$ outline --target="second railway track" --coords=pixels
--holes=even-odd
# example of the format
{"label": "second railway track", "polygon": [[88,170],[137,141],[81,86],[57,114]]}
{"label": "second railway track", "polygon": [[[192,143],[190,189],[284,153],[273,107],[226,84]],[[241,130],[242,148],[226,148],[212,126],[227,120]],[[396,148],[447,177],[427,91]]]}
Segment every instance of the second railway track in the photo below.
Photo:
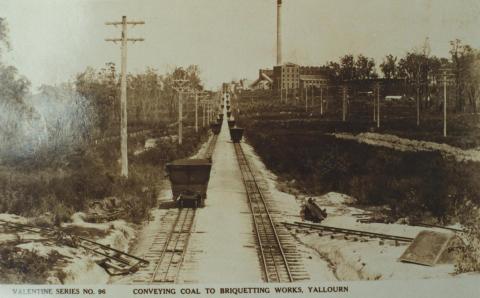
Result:
{"label": "second railway track", "polygon": [[192,231],[195,219],[196,209],[192,208],[171,209],[165,216],[161,226],[154,239],[150,248],[144,258],[150,262],[149,265],[140,269],[133,281],[135,283],[147,284],[164,283],[173,283],[177,282],[179,277]]}
{"label": "second railway track", "polygon": [[265,282],[291,282],[308,279],[308,276],[303,267],[300,254],[296,250],[295,243],[283,226],[276,223],[268,207],[266,199],[263,194],[251,169],[240,143],[234,143],[235,151],[246,190],[249,204],[252,214],[261,264],[263,271]]}

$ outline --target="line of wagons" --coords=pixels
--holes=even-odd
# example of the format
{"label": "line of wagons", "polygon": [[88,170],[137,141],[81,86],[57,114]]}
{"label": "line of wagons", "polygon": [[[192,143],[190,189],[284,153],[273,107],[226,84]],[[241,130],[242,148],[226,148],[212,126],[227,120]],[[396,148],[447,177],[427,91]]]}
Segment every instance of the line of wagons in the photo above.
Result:
{"label": "line of wagons", "polygon": [[[201,159],[184,159],[176,160],[166,165],[166,169],[171,185],[173,197],[177,207],[182,208],[184,207],[191,208],[203,207],[206,198],[212,163],[211,157]],[[231,114],[229,102],[227,99],[226,104],[227,123],[229,127],[231,139],[233,143],[239,143],[242,138],[244,129],[235,126],[235,120]],[[225,115],[220,112],[215,122],[211,123],[210,127],[214,135],[219,135],[221,130],[222,124]],[[222,103],[222,111],[224,106]]]}

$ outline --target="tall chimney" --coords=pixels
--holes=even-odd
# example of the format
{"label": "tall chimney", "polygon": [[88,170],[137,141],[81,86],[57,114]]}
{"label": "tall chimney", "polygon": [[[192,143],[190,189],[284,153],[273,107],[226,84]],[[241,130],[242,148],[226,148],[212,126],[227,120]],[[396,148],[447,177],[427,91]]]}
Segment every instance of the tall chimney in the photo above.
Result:
{"label": "tall chimney", "polygon": [[282,0],[277,0],[277,65],[281,65],[282,63],[282,51],[281,32],[281,10]]}

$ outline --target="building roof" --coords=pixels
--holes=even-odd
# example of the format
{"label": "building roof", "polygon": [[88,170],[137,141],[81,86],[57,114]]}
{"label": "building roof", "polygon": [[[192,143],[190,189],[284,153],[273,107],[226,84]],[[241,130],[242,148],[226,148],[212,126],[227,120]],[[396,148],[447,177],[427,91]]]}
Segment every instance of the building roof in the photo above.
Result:
{"label": "building roof", "polygon": [[273,79],[271,77],[273,74],[273,70],[260,70],[260,76],[254,82],[249,85],[252,87],[254,87],[263,81],[267,81],[269,83],[273,83]]}

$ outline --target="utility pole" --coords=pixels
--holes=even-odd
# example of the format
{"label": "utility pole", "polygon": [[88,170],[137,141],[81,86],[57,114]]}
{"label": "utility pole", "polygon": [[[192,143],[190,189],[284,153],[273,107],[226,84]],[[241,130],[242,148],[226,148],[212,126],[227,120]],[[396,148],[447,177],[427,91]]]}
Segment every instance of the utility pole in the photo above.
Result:
{"label": "utility pole", "polygon": [[342,121],[345,122],[346,120],[346,102],[347,92],[347,88],[348,87],[344,86],[342,88],[343,101],[342,99]]}
{"label": "utility pole", "polygon": [[323,115],[323,86],[321,86],[320,91],[321,89],[320,96],[320,111],[322,117]]}
{"label": "utility pole", "polygon": [[443,136],[446,137],[447,135],[447,86],[448,80],[447,82],[448,76],[448,71],[451,69],[446,68],[442,68],[443,74],[444,93],[443,108],[443,132]]}
{"label": "utility pole", "polygon": [[195,91],[195,132],[198,133],[198,93],[199,92]]}
{"label": "utility pole", "polygon": [[380,83],[377,83],[376,88],[377,106],[377,118],[376,116],[377,124],[377,128],[380,128]]}
{"label": "utility pole", "polygon": [[443,134],[445,138],[447,135],[447,84],[446,86],[447,80],[447,73],[445,69],[443,74],[444,76],[444,104],[443,102],[444,110],[444,121]]}
{"label": "utility pole", "polygon": [[[202,99],[202,97],[206,95],[205,92],[196,90],[194,90],[195,102],[195,131],[198,132],[198,102],[199,98]],[[204,124],[203,125],[204,127]]]}
{"label": "utility pole", "polygon": [[417,77],[416,92],[417,90],[416,103],[417,117],[416,121],[416,125],[419,126],[420,124],[420,79],[421,78]]}
{"label": "utility pole", "polygon": [[374,92],[372,100],[373,98],[373,121],[375,124],[376,120],[377,109],[376,104],[376,94],[377,90],[375,87]]}
{"label": "utility pole", "polygon": [[312,97],[311,104],[312,108],[314,107],[315,101],[314,87],[312,84],[311,89],[311,99]]}
{"label": "utility pole", "polygon": [[202,103],[202,110],[203,114],[202,123],[202,127],[205,127],[205,121],[206,113],[205,108],[206,110],[205,105],[205,103]]}
{"label": "utility pole", "polygon": [[306,85],[304,89],[305,93],[305,111],[308,112],[308,88]]}
{"label": "utility pole", "polygon": [[173,88],[177,91],[178,95],[178,110],[179,114],[178,119],[178,141],[179,145],[182,145],[183,139],[183,94],[189,91],[189,87],[186,85],[190,82],[189,81],[185,79],[176,79],[175,81],[174,79],[174,84]]}
{"label": "utility pole", "polygon": [[121,111],[120,115],[121,119],[121,127],[120,131],[121,141],[121,175],[128,178],[128,152],[127,143],[128,139],[127,124],[127,87],[126,80],[127,58],[127,44],[129,41],[133,42],[142,41],[145,39],[141,38],[127,38],[127,25],[142,25],[146,23],[143,21],[127,21],[127,16],[122,16],[122,22],[106,22],[105,25],[111,25],[115,26],[120,25],[122,26],[122,31],[121,38],[109,38],[104,41],[118,42],[122,43],[121,44],[121,104],[120,102]]}
{"label": "utility pole", "polygon": [[210,102],[208,102],[207,105],[207,125],[211,124],[210,123]]}

